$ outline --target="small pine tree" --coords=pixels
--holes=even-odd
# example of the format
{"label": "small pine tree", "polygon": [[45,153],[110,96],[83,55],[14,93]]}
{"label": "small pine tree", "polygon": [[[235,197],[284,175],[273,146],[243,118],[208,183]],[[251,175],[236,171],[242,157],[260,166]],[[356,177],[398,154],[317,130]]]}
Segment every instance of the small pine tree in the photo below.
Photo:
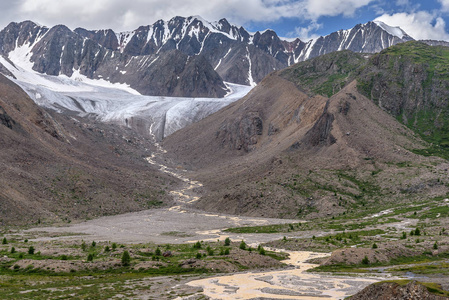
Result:
{"label": "small pine tree", "polygon": [[202,257],[201,253],[197,253],[196,256],[197,259],[201,259]]}
{"label": "small pine tree", "polygon": [[421,235],[420,230],[419,228],[416,228],[414,234],[416,236],[420,236]]}
{"label": "small pine tree", "polygon": [[401,238],[402,239],[406,239],[407,237],[407,236],[406,232],[403,232]]}
{"label": "small pine tree", "polygon": [[112,250],[116,250],[117,246],[117,244],[116,243],[112,243]]}
{"label": "small pine tree", "polygon": [[84,251],[86,251],[86,243],[83,241],[81,245],[81,249]]}
{"label": "small pine tree", "polygon": [[212,256],[214,255],[214,253],[213,249],[209,246],[207,248],[207,255]]}
{"label": "small pine tree", "polygon": [[28,254],[33,255],[35,251],[35,248],[32,246],[30,246],[28,250]]}
{"label": "small pine tree", "polygon": [[240,249],[245,250],[246,248],[246,243],[242,240],[239,247]]}
{"label": "small pine tree", "polygon": [[362,264],[368,265],[370,263],[368,258],[366,255],[362,260]]}
{"label": "small pine tree", "polygon": [[194,249],[201,249],[202,245],[201,245],[200,241],[197,241],[193,246]]}
{"label": "small pine tree", "polygon": [[92,253],[89,253],[87,257],[87,261],[90,262],[92,262],[94,257]]}
{"label": "small pine tree", "polygon": [[2,241],[3,246],[4,245],[9,243],[8,242],[5,236]]}
{"label": "small pine tree", "polygon": [[111,251],[110,250],[109,246],[105,246],[105,247],[104,251],[107,252]]}
{"label": "small pine tree", "polygon": [[224,246],[230,246],[231,241],[229,237],[227,237],[224,242]]}
{"label": "small pine tree", "polygon": [[438,245],[436,240],[433,246],[433,249],[437,250],[438,249]]}
{"label": "small pine tree", "polygon": [[15,247],[12,247],[10,253],[12,254],[16,252],[16,251]]}
{"label": "small pine tree", "polygon": [[373,249],[377,249],[378,247],[376,243],[375,242],[372,246]]}
{"label": "small pine tree", "polygon": [[415,230],[411,230],[410,235],[411,236],[413,236],[415,234]]}
{"label": "small pine tree", "polygon": [[155,254],[156,256],[160,256],[162,254],[160,249],[158,246],[155,251]]}
{"label": "small pine tree", "polygon": [[229,255],[230,253],[230,252],[229,248],[226,248],[224,252],[224,255]]}
{"label": "small pine tree", "polygon": [[125,250],[122,255],[121,260],[121,262],[123,266],[129,266],[130,264],[131,258],[129,252],[126,250]]}
{"label": "small pine tree", "polygon": [[266,253],[264,248],[262,247],[260,247],[259,252],[260,255],[265,255]]}
{"label": "small pine tree", "polygon": [[91,247],[94,247],[92,248],[96,247],[96,242],[94,241],[92,241]]}

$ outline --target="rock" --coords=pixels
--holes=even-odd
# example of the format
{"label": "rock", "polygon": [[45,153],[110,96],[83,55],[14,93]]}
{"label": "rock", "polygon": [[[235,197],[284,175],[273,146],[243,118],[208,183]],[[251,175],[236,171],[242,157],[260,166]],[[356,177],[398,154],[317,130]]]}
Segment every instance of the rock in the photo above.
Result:
{"label": "rock", "polygon": [[430,293],[425,286],[424,286],[413,281],[406,285],[402,286],[396,283],[392,283],[386,282],[373,284],[367,287],[353,296],[352,295],[351,300],[369,300],[373,299],[382,300],[388,300],[392,299],[399,300],[407,300],[411,299],[416,300],[444,300],[449,299],[448,297],[440,296]]}

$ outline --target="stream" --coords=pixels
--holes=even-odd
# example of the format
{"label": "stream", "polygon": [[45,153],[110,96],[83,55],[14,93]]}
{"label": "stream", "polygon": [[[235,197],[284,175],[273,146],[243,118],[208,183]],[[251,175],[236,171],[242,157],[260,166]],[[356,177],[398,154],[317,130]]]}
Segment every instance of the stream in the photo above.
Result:
{"label": "stream", "polygon": [[[263,272],[248,272],[191,281],[187,285],[203,288],[202,294],[214,299],[232,300],[241,299],[299,299],[341,299],[354,294],[365,287],[375,282],[387,279],[383,277],[368,277],[364,278],[327,275],[305,272],[319,265],[306,262],[311,259],[328,257],[331,253],[319,253],[304,251],[289,251],[274,249],[269,249],[275,251],[281,251],[289,254],[289,258],[283,262],[290,265],[292,269]],[[158,163],[155,159],[158,155],[166,152],[159,144],[155,142],[158,152],[147,158],[148,163],[156,166],[162,171],[176,177],[182,181],[184,186],[180,189],[170,192],[178,204],[169,210],[183,211],[183,206],[197,201],[200,197],[195,194],[195,189],[203,186],[200,182],[190,180],[186,177],[162,164]],[[229,235],[224,235],[220,229],[201,232],[206,235],[217,235],[208,240],[223,240]],[[266,238],[259,240],[252,235],[252,246],[256,248],[259,243],[267,242]],[[189,299],[189,296],[178,298],[178,300]],[[219,219],[221,215],[213,215]],[[242,239],[248,240],[245,235]]]}
{"label": "stream", "polygon": [[[157,150],[150,156],[146,158],[147,162],[160,170],[177,178],[181,181],[181,186],[170,192],[174,196],[175,205],[169,208],[162,208],[105,217],[61,227],[44,227],[30,229],[24,232],[48,232],[54,234],[50,236],[40,236],[33,240],[78,240],[113,241],[119,243],[192,243],[200,240],[207,241],[223,240],[227,237],[234,241],[244,240],[249,245],[256,248],[259,244],[283,238],[284,233],[267,234],[263,233],[249,234],[228,233],[222,230],[230,227],[253,226],[292,223],[298,223],[299,220],[259,218],[210,213],[190,208],[189,205],[200,199],[195,189],[203,187],[200,182],[190,180],[186,171],[171,168],[159,162],[165,151],[159,144],[155,143]],[[189,281],[187,285],[194,287],[200,287],[203,291],[199,294],[178,298],[178,300],[189,300],[191,296],[198,297],[205,295],[213,299],[341,299],[354,294],[369,284],[386,279],[388,275],[384,273],[379,276],[354,277],[330,275],[305,272],[317,265],[306,262],[311,259],[329,256],[331,253],[318,253],[303,251],[289,251],[270,249],[288,253],[290,258],[284,262],[291,267],[287,269],[258,272],[248,272]],[[311,237],[306,233],[300,232],[294,237],[298,238]]]}

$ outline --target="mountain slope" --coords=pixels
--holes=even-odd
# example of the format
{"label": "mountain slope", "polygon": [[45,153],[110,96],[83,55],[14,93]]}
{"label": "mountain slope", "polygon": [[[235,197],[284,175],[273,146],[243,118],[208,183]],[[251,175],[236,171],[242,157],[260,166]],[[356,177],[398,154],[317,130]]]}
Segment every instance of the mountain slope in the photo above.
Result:
{"label": "mountain slope", "polygon": [[[197,179],[204,182],[208,191],[195,206],[215,211],[225,211],[229,213],[283,217],[311,217],[343,214],[388,203],[393,196],[396,202],[417,200],[428,195],[444,195],[448,192],[446,172],[441,172],[447,162],[434,158],[425,158],[415,154],[409,150],[426,147],[426,143],[373,102],[358,91],[355,79],[369,60],[361,55],[345,51],[331,54],[293,66],[287,70],[271,74],[244,98],[201,121],[177,132],[164,141],[164,146],[177,162],[190,162],[183,165],[195,171]],[[326,86],[335,79],[338,87],[328,99]],[[300,74],[306,74],[313,68],[308,86],[303,83],[307,77],[301,78]],[[342,65],[348,72],[341,70]]]}
{"label": "mountain slope", "polygon": [[144,139],[131,131],[105,125],[87,123],[86,120],[63,116],[39,108],[17,85],[0,75],[0,166],[1,170],[0,183],[2,187],[0,194],[0,223],[5,224],[28,224],[40,222],[69,221],[144,209],[170,201],[160,187],[164,184],[171,183],[171,179],[152,169],[143,159],[144,152],[143,148],[148,147]]}

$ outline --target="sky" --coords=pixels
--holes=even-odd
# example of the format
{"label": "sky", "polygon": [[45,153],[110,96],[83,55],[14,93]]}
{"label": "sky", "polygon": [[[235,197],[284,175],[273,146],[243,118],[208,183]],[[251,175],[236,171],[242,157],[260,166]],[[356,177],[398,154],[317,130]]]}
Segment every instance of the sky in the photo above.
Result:
{"label": "sky", "polygon": [[211,22],[225,18],[231,23],[243,27],[251,32],[272,29],[276,31],[279,36],[291,38],[298,37],[304,41],[342,29],[348,29],[358,24],[378,19],[391,26],[399,26],[414,39],[432,39],[449,41],[449,0],[330,0],[173,0],[7,0],[0,0],[0,27],[3,28],[11,22],[20,22],[28,19],[48,27],[63,24],[72,29],[79,27],[90,29],[112,29],[117,32],[134,30],[142,25],[150,25],[160,19],[168,20],[175,16],[191,16],[198,15]]}

